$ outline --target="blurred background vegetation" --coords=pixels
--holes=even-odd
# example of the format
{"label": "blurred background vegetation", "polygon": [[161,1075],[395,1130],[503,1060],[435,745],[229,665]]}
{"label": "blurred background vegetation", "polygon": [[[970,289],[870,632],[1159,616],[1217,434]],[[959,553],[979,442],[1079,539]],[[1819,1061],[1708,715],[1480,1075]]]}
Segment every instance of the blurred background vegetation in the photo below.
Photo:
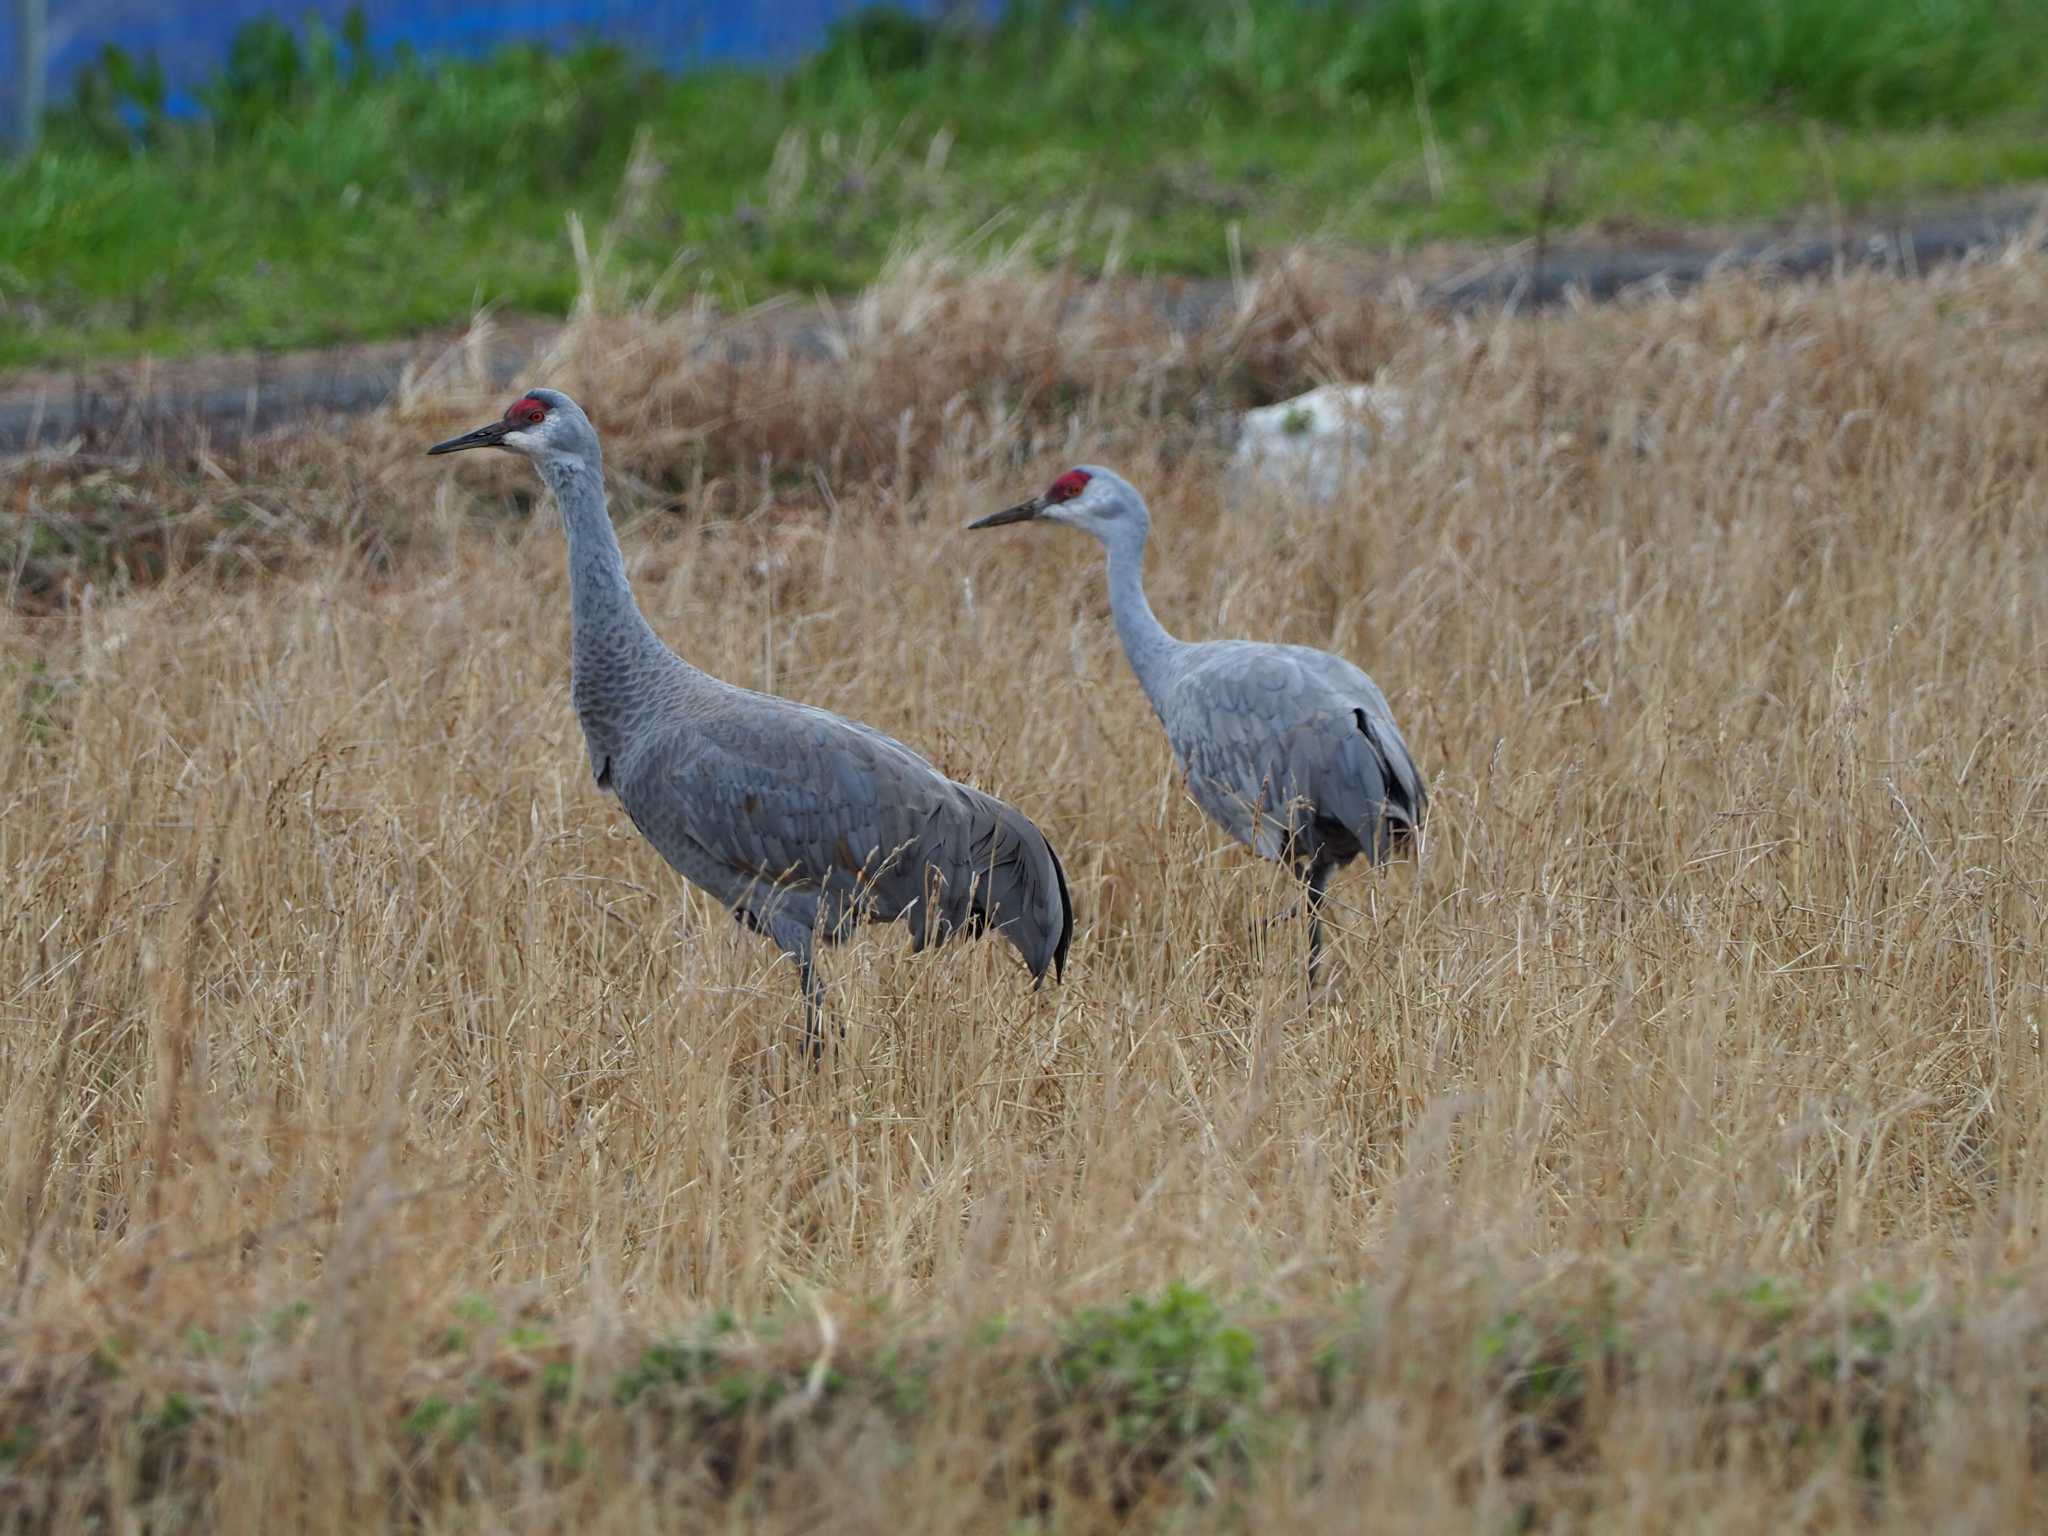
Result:
{"label": "blurred background vegetation", "polygon": [[[1159,0],[1017,0],[996,24],[927,22],[883,7],[854,15],[793,70],[715,68],[667,79],[602,46],[559,55],[515,47],[482,61],[446,61],[375,48],[359,17],[336,32],[263,21],[244,30],[195,115],[173,115],[153,63],[111,50],[49,118],[40,149],[0,168],[0,365],[375,338],[462,322],[479,303],[559,314],[588,280],[626,301],[702,289],[735,306],[788,290],[846,290],[871,275],[896,242],[933,236],[1012,243],[1145,272],[1216,274],[1241,252],[1307,238],[1376,243],[1510,236],[1603,224],[1613,236],[1676,224],[1769,220],[1799,209],[1855,210],[2048,179],[2048,5],[2025,0]],[[588,227],[582,264],[565,230],[572,212]]]}

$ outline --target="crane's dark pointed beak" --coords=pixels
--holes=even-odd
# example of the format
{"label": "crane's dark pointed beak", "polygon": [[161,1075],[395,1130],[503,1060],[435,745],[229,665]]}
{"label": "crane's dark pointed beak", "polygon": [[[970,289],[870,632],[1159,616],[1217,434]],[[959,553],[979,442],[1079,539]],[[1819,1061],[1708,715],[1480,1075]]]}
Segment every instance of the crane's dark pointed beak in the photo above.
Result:
{"label": "crane's dark pointed beak", "polygon": [[1049,503],[1041,496],[984,517],[967,525],[967,531],[985,529],[1040,518]]}
{"label": "crane's dark pointed beak", "polygon": [[514,424],[501,419],[454,438],[435,444],[426,451],[430,456],[471,449],[500,446],[504,437]]}

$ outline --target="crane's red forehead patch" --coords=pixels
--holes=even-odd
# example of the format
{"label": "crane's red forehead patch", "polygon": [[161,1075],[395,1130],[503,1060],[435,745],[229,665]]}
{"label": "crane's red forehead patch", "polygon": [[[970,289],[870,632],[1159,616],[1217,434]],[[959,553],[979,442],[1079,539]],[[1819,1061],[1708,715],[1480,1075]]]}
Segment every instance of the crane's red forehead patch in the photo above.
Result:
{"label": "crane's red forehead patch", "polygon": [[545,403],[530,395],[523,397],[514,403],[505,413],[505,419],[509,421],[537,421],[545,416],[547,407]]}
{"label": "crane's red forehead patch", "polygon": [[1092,478],[1088,473],[1079,469],[1073,469],[1057,477],[1046,493],[1048,501],[1062,502],[1079,495]]}

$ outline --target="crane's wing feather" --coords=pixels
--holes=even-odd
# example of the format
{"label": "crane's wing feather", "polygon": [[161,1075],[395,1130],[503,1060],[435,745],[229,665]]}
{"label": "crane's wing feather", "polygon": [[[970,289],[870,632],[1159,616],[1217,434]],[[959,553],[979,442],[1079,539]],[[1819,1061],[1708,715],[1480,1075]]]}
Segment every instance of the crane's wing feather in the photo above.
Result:
{"label": "crane's wing feather", "polygon": [[1426,796],[1419,773],[1376,684],[1343,659],[1305,648],[1228,642],[1197,647],[1160,713],[1196,801],[1221,825],[1267,858],[1281,858],[1306,817],[1340,825],[1373,857],[1382,856],[1382,819],[1398,827],[1418,825]]}
{"label": "crane's wing feather", "polygon": [[1427,791],[1409,747],[1394,720],[1386,696],[1369,675],[1345,658],[1309,648],[1289,646],[1280,648],[1335,693],[1355,705],[1357,728],[1370,742],[1387,778],[1387,814],[1397,823],[1412,829],[1419,827],[1427,805]]}
{"label": "crane's wing feather", "polygon": [[959,931],[992,927],[1016,945],[1035,975],[1063,964],[1072,930],[1071,905],[1058,861],[1040,830],[1012,806],[950,780],[908,747],[871,727],[783,699],[732,689],[667,730],[654,729],[615,768],[620,798],[641,831],[683,874],[741,910],[754,913],[779,900],[807,924],[819,921],[831,937],[862,917],[906,922],[919,949]]}

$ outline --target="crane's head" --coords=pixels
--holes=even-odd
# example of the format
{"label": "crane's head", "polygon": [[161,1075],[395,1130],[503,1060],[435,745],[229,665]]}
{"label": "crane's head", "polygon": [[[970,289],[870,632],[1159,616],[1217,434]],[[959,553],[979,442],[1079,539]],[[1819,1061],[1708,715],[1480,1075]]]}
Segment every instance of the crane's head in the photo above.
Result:
{"label": "crane's head", "polygon": [[426,451],[432,455],[482,448],[502,448],[539,461],[562,458],[595,456],[597,445],[595,432],[587,417],[570,397],[552,389],[534,388],[513,402],[501,418],[472,431],[432,446]]}
{"label": "crane's head", "polygon": [[1149,530],[1149,515],[1142,499],[1132,485],[1110,470],[1086,464],[1061,473],[1042,494],[968,524],[970,531],[1025,521],[1048,521],[1082,528],[1104,541],[1133,536],[1142,539]]}

